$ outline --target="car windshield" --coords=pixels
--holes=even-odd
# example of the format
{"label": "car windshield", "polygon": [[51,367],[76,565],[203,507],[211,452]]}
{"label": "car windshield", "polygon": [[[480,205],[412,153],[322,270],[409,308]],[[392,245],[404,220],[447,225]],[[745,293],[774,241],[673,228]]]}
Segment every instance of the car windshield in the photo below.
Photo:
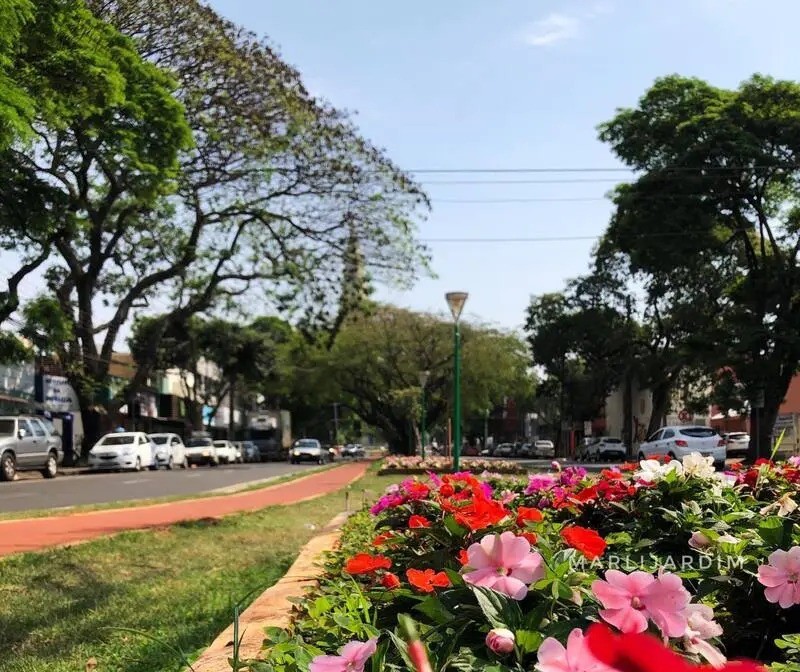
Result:
{"label": "car windshield", "polygon": [[608,444],[619,444],[621,443],[621,439],[611,438],[607,438],[603,441]]}
{"label": "car windshield", "polygon": [[689,428],[681,429],[680,432],[682,435],[694,438],[709,438],[714,436],[718,433],[713,428],[699,427],[693,427]]}
{"label": "car windshield", "polygon": [[189,447],[207,447],[212,445],[212,441],[209,439],[190,439],[186,445]]}
{"label": "car windshield", "polygon": [[214,447],[223,447],[221,448],[227,447],[227,442],[225,441],[214,441],[213,443]]}
{"label": "car windshield", "polygon": [[2,419],[0,422],[0,436],[9,436],[14,435],[15,421],[11,419]]}
{"label": "car windshield", "polygon": [[295,447],[300,448],[316,448],[319,446],[315,440],[300,440],[296,442]]}
{"label": "car windshield", "polygon": [[151,441],[152,441],[157,444],[160,445],[166,444],[168,440],[168,437],[164,436],[150,436]]}
{"label": "car windshield", "polygon": [[134,443],[135,439],[134,435],[111,435],[113,436],[108,436],[103,439],[102,440],[100,445],[107,446],[113,446],[126,445]]}

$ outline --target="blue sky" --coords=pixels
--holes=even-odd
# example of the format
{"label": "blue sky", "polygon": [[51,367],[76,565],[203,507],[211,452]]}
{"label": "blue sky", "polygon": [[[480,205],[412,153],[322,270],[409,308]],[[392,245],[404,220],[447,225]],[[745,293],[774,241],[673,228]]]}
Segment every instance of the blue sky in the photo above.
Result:
{"label": "blue sky", "polygon": [[[367,0],[269,0],[211,0],[216,10],[277,44],[286,60],[299,68],[310,90],[340,107],[354,110],[361,130],[405,169],[524,168],[612,168],[619,165],[596,137],[595,126],[612,116],[616,107],[632,105],[657,76],[673,73],[699,76],[721,86],[734,86],[754,72],[797,79],[800,50],[795,40],[800,8],[798,0],[491,0],[408,0],[402,3]],[[417,309],[443,311],[443,293],[454,288],[471,292],[467,310],[471,317],[509,328],[521,326],[530,295],[561,289],[563,282],[586,270],[593,239],[507,242],[519,238],[592,238],[602,233],[611,210],[603,195],[624,173],[546,173],[519,175],[420,174],[435,206],[418,237],[430,242],[437,279],[423,279],[408,293],[381,288],[380,298]],[[441,181],[486,180],[550,180],[531,184],[445,184]],[[527,202],[497,202],[511,199],[535,199]]]}

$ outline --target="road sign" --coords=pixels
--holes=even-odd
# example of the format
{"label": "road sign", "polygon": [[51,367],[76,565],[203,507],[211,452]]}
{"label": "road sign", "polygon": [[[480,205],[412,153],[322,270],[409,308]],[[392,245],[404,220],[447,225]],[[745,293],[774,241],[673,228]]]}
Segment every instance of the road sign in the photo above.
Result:
{"label": "road sign", "polygon": [[678,417],[680,422],[686,423],[691,421],[693,417],[692,413],[687,409],[682,409],[679,413]]}

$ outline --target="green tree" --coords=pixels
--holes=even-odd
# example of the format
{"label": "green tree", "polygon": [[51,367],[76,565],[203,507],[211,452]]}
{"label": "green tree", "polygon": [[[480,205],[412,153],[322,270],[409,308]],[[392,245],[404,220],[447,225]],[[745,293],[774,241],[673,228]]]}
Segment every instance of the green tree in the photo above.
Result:
{"label": "green tree", "polygon": [[[453,364],[452,323],[434,316],[378,304],[367,312],[350,318],[344,325],[328,355],[324,374],[338,386],[336,400],[352,410],[364,423],[381,431],[395,452],[408,452],[414,448],[421,407],[420,371],[430,371],[426,389],[426,410],[429,427],[444,426],[451,406]],[[525,346],[516,336],[465,322],[462,326],[463,352],[462,403],[465,417],[482,416],[486,408],[500,404],[504,397],[529,396],[532,384]]]}
{"label": "green tree", "polygon": [[641,173],[633,183],[619,186],[614,195],[616,210],[606,237],[630,259],[631,268],[662,284],[666,293],[680,294],[680,284],[707,298],[710,308],[705,314],[699,340],[705,343],[706,371],[711,374],[726,366],[733,371],[751,405],[752,444],[750,458],[756,457],[756,446],[767,452],[777,412],[800,361],[800,304],[796,300],[799,277],[800,226],[797,205],[800,141],[800,85],[756,75],[734,90],[720,89],[700,80],[674,76],[658,80],[633,109],[624,109],[600,128],[600,136],[624,163]]}
{"label": "green tree", "polygon": [[[276,312],[311,333],[325,326],[333,331],[352,307],[353,283],[367,283],[370,278],[405,284],[427,269],[428,252],[414,240],[417,218],[427,210],[427,199],[420,189],[379,150],[362,138],[346,116],[308,94],[298,72],[285,63],[269,44],[225,20],[195,0],[155,3],[145,0],[91,0],[90,7],[136,41],[142,54],[170,72],[179,83],[178,92],[194,131],[195,149],[182,155],[179,188],[170,210],[160,214],[167,234],[160,239],[169,252],[158,261],[161,292],[167,295],[172,309],[161,323],[165,331],[183,323],[191,314],[234,308],[238,302],[257,303],[265,313]],[[134,388],[145,379],[155,360],[141,360]]]}

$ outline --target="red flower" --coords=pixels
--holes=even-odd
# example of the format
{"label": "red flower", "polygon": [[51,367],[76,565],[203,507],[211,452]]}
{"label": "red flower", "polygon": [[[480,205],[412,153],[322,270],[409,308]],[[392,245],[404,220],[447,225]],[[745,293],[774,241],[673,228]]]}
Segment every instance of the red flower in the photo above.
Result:
{"label": "red flower", "polygon": [[390,559],[380,555],[373,555],[361,553],[347,560],[345,564],[344,571],[352,575],[372,573],[380,569],[389,569],[393,565]]}
{"label": "red flower", "polygon": [[409,583],[421,592],[428,593],[432,593],[435,588],[445,588],[450,586],[450,581],[446,573],[442,572],[436,572],[432,569],[419,570],[415,569],[407,569],[406,574]]}
{"label": "red flower", "polygon": [[443,497],[450,497],[454,495],[455,491],[452,485],[448,483],[444,483],[439,489],[439,494]]}
{"label": "red flower", "polygon": [[592,486],[584,488],[575,494],[570,498],[574,501],[582,504],[592,502],[598,498],[598,486]]}
{"label": "red flower", "polygon": [[743,467],[744,466],[743,462],[737,462],[730,464],[727,468],[731,471],[736,472],[740,471]]}
{"label": "red flower", "polygon": [[372,546],[378,547],[384,545],[395,545],[391,542],[396,542],[395,537],[396,536],[394,532],[390,530],[382,533],[377,536],[372,542]]}
{"label": "red flower", "polygon": [[399,579],[394,573],[388,572],[381,578],[381,585],[388,590],[392,590],[398,588],[401,584]]}
{"label": "red flower", "polygon": [[415,500],[427,499],[430,493],[430,488],[426,484],[414,481],[404,486],[404,490],[408,498],[408,499]]}
{"label": "red flower", "polygon": [[622,479],[624,477],[620,471],[615,471],[608,469],[603,469],[601,472],[601,477],[606,480],[613,481]]}
{"label": "red flower", "polygon": [[532,532],[523,532],[516,535],[526,539],[531,545],[535,545],[537,543],[538,539],[536,534]]}
{"label": "red flower", "polygon": [[469,559],[467,551],[465,549],[461,549],[458,553],[458,559],[459,563],[463,566],[467,565]]}
{"label": "red flower", "polygon": [[562,529],[561,536],[567,545],[579,551],[585,557],[590,560],[596,559],[603,555],[607,545],[605,541],[598,533],[593,530],[577,526],[571,526]]}
{"label": "red flower", "polygon": [[501,502],[480,497],[474,496],[471,503],[455,512],[455,519],[458,524],[471,530],[476,531],[490,526],[499,522],[508,516],[508,512]]}
{"label": "red flower", "polygon": [[541,511],[536,508],[520,506],[517,511],[517,517],[516,522],[519,527],[524,527],[527,521],[534,522],[543,522],[544,517]]}
{"label": "red flower", "polygon": [[627,462],[619,466],[620,471],[625,472],[631,472],[635,471],[639,469],[639,463]]}
{"label": "red flower", "polygon": [[754,463],[755,468],[756,467],[766,465],[770,467],[774,467],[775,463],[771,460],[766,458],[758,458]]}
{"label": "red flower", "polygon": [[615,634],[604,624],[594,623],[587,630],[587,644],[595,658],[604,664],[620,672],[698,672],[702,670],[710,672],[714,670],[725,672],[765,672],[765,668],[758,663],[750,661],[740,661],[730,662],[719,668],[713,668],[709,666],[696,666],[663,644],[654,636],[642,633]]}
{"label": "red flower", "polygon": [[409,520],[408,525],[410,529],[428,528],[431,527],[431,523],[428,519],[423,516],[417,515],[412,515]]}

